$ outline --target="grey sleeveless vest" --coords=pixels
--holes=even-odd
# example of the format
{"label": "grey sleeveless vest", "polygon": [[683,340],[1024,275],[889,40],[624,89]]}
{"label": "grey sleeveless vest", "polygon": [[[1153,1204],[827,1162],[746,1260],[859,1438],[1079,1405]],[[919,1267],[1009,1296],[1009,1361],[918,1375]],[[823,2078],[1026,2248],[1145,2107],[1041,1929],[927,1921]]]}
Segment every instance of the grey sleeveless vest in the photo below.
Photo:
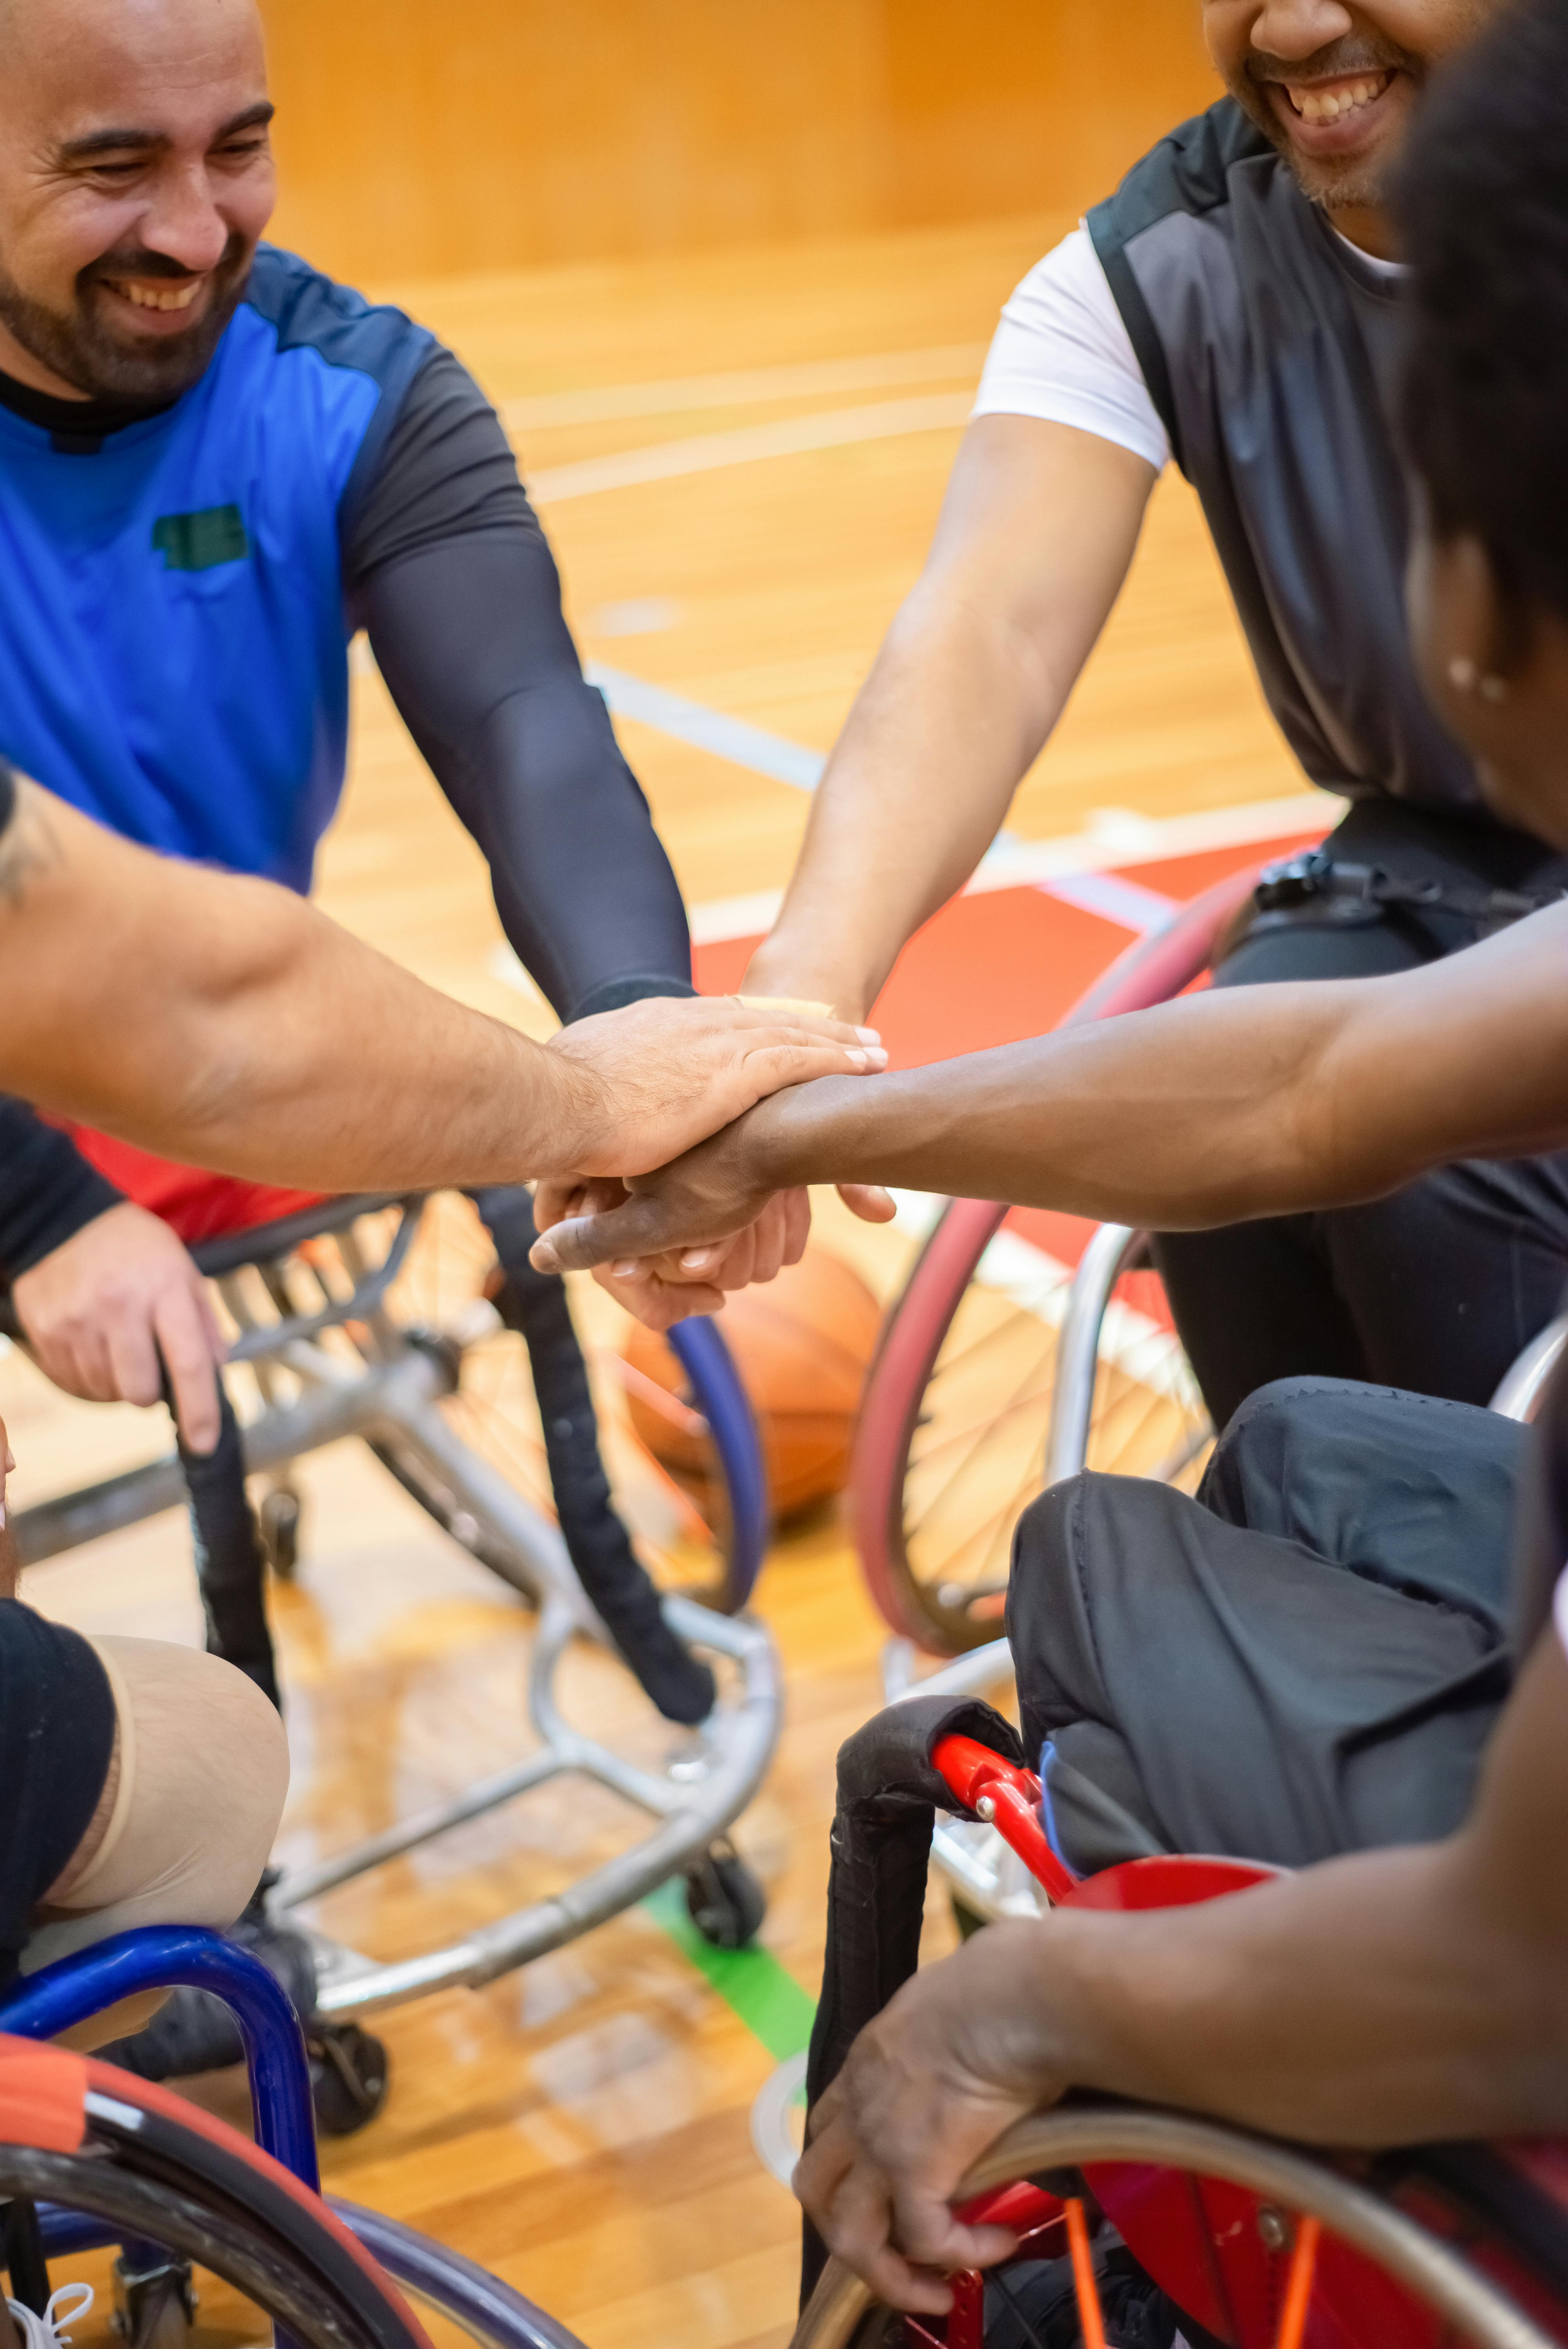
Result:
{"label": "grey sleeveless vest", "polygon": [[1169,135],[1088,218],[1091,235],[1181,470],[1198,492],[1273,714],[1312,781],[1354,799],[1382,793],[1432,809],[1484,818],[1469,756],[1427,706],[1413,667],[1401,598],[1409,511],[1389,419],[1398,346],[1398,292],[1363,266],[1299,190],[1286,164],[1228,98]]}

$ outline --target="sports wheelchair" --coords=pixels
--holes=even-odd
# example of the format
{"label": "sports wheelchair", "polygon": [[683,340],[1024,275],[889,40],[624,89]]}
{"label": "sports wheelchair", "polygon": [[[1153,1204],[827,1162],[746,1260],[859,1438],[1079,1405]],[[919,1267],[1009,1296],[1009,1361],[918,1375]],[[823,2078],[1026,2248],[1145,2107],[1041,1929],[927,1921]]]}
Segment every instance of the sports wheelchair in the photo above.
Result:
{"label": "sports wheelchair", "polygon": [[[1243,2349],[1434,2349],[1457,2338],[1491,2349],[1541,2349],[1568,2342],[1568,2145],[1439,2146],[1346,2161],[1176,2112],[1076,2098],[1015,2125],[977,2163],[962,2186],[964,2219],[1005,2225],[1019,2238],[1016,2255],[993,2270],[954,2277],[954,2306],[945,2320],[893,2314],[809,2235],[806,2282],[812,2286],[791,2349],[1027,2349],[1068,2341],[1105,2349],[1107,2306],[1117,2293],[1159,2289],[1186,2342]],[[939,1808],[992,1821],[1052,1901],[1106,1909],[1150,1909],[1242,1892],[1276,1871],[1235,1861],[1171,1857],[1137,1860],[1076,1882],[1041,1826],[1039,1781],[1003,1752],[1012,1733],[990,1710],[929,1697],[916,1713],[896,1706],[862,1730],[843,1758],[834,1847],[851,1949],[830,1974],[828,2025],[812,2043],[810,2093],[820,2097],[862,2026],[915,1967],[923,1840]]]}
{"label": "sports wheelchair", "polygon": [[[1021,1513],[1043,1489],[1088,1467],[1197,1487],[1215,1434],[1178,1338],[1143,1232],[961,1198],[945,1206],[886,1320],[861,1411],[851,1490],[857,1546],[872,1594],[894,1636],[883,1662],[886,1693],[985,1691],[1011,1676],[1011,1659],[1000,1629],[1013,1531]],[[1126,949],[1070,1013],[1066,1025],[1115,1016],[1170,999],[1203,976],[1257,880],[1250,869],[1227,877],[1193,900],[1162,930]],[[942,1819],[935,1829],[934,1861],[950,1884],[961,1929],[1037,1906],[1033,1878],[990,1828]],[[1529,1420],[1568,1336],[1568,1315],[1551,1322],[1521,1353],[1492,1397],[1492,1409]],[[959,1660],[923,1682],[914,1679],[916,1651]]]}
{"label": "sports wheelchair", "polygon": [[[721,1947],[741,1947],[760,1924],[764,1898],[725,1833],[766,1775],[780,1725],[779,1674],[769,1633],[744,1610],[769,1540],[766,1483],[750,1408],[717,1328],[695,1320],[672,1333],[691,1389],[683,1421],[707,1445],[706,1516],[639,1444],[603,1377],[598,1413],[563,1284],[529,1266],[534,1227],[527,1191],[331,1199],[194,1247],[232,1337],[218,1448],[202,1457],[181,1450],[13,1514],[12,1527],[24,1566],[188,1503],[210,1646],[279,1697],[263,1593],[266,1568],[293,1573],[301,1507],[288,1466],[318,1447],[355,1434],[450,1537],[538,1611],[525,1698],[530,1737],[509,1766],[346,1849],[271,1878],[250,1922],[286,1942],[282,1921],[363,1874],[570,1774],[588,1779],[654,1823],[645,1839],[615,1850],[574,1883],[435,1950],[379,1961],[310,1928],[299,1999],[310,2026],[322,2125],[340,2132],[370,2118],[385,2093],[385,2053],[349,2020],[451,1985],[477,1986],[567,1942],[680,1876],[696,1928]],[[663,1717],[685,1732],[673,1752],[620,1751],[574,1723],[556,1691],[557,1673],[574,1641],[586,1640],[628,1665]],[[246,1478],[265,1476],[270,1487],[253,1509]],[[230,2033],[228,2052],[179,2068],[238,2058]]]}
{"label": "sports wheelchair", "polygon": [[[1196,1483],[1212,1430],[1155,1277],[1139,1247],[1099,1241],[1094,1261],[1104,1300],[1098,1328],[1067,1327],[1076,1270],[1097,1247],[1082,1219],[957,1198],[944,1206],[885,1322],[861,1409],[850,1492],[856,1544],[872,1598],[896,1637],[930,1655],[953,1656],[994,1640],[1003,1613],[1012,1527],[1043,1485],[1084,1464]],[[1066,1017],[1069,1026],[1148,1008],[1178,995],[1207,970],[1217,944],[1251,894],[1256,876],[1243,871],[1209,888],[1160,931],[1129,947]],[[1088,1419],[1056,1408],[1068,1363],[1081,1373],[1088,1344]]]}
{"label": "sports wheelchair", "polygon": [[[382,2214],[320,2195],[309,2074],[300,2023],[282,1987],[255,1958],[217,1935],[194,1929],[142,1928],[77,1952],[0,1993],[0,2262],[8,2269],[10,2297],[48,2323],[53,2299],[48,2264],[115,2244],[115,2326],[130,2349],[181,2349],[194,2322],[196,2267],[273,2322],[281,2349],[432,2349],[428,2337],[397,2285],[484,2349],[583,2349],[576,2338],[513,2289],[459,2254]],[[196,2107],[106,2064],[29,2043],[81,2024],[122,1997],[177,1984],[221,2000],[242,2035],[250,2075],[256,2146]]]}

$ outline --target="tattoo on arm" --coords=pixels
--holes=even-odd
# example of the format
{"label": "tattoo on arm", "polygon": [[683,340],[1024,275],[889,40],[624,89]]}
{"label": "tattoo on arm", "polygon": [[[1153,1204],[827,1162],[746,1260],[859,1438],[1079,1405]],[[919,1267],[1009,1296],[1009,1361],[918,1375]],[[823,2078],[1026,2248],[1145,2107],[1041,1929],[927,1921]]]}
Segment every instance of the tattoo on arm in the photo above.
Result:
{"label": "tattoo on arm", "polygon": [[65,853],[36,788],[20,776],[16,778],[15,813],[0,836],[0,896],[14,910],[20,910],[32,880],[65,863]]}

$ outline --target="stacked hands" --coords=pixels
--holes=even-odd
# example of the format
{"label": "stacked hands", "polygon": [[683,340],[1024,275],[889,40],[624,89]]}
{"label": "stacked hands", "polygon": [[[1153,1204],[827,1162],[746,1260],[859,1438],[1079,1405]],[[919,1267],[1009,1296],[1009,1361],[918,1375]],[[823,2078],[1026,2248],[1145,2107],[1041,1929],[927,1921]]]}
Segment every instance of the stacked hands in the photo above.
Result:
{"label": "stacked hands", "polygon": [[[796,1003],[703,998],[647,999],[561,1029],[546,1048],[554,1082],[548,1114],[560,1158],[518,1165],[517,1180],[538,1176],[537,1220],[556,1234],[536,1255],[542,1268],[603,1264],[602,1282],[644,1320],[660,1330],[686,1314],[713,1311],[725,1290],[770,1278],[802,1254],[810,1218],[805,1190],[774,1191],[746,1173],[745,1115],[769,1096],[823,1077],[846,1079],[881,1071],[887,1061],[876,1033]],[[166,1367],[181,1434],[191,1450],[208,1452],[219,1437],[217,1372],[224,1350],[203,1279],[179,1237],[157,1216],[127,1200],[99,1215],[14,1281],[13,1304],[32,1351],[54,1383],[83,1399],[156,1403]],[[698,1195],[722,1195],[726,1208],[716,1216],[675,1199],[688,1169],[702,1167],[704,1138],[717,1134],[720,1174],[696,1175]],[[894,1212],[884,1193],[845,1191],[859,1214],[882,1221]],[[627,1271],[618,1260],[630,1256],[646,1230],[648,1261]],[[680,1252],[684,1240],[727,1235],[722,1247]],[[746,1213],[730,1212],[730,1198],[745,1194]],[[637,1221],[626,1231],[611,1208]]]}
{"label": "stacked hands", "polygon": [[[535,1219],[542,1237],[531,1254],[536,1269],[552,1274],[585,1268],[645,1325],[662,1331],[682,1318],[717,1311],[727,1291],[773,1279],[782,1268],[799,1261],[810,1230],[810,1197],[804,1185],[784,1185],[772,1174],[800,1120],[788,1093],[807,1080],[883,1070],[887,1058],[874,1030],[837,1023],[823,1006],[789,999],[741,997],[706,1006],[711,1012],[758,1024],[727,1030],[744,1070],[723,1082],[723,1098],[736,1104],[715,1128],[720,1092],[711,1091],[681,1145],[656,1164],[635,1163],[622,1147],[614,1173],[586,1165],[573,1176],[541,1179],[535,1192]],[[853,1213],[870,1223],[892,1220],[895,1204],[880,1186],[843,1184],[839,1194]],[[599,1022],[591,1019],[562,1032],[553,1041],[564,1050]],[[856,1040],[843,1057],[816,1039]]]}
{"label": "stacked hands", "polygon": [[[541,1274],[587,1271],[651,1330],[665,1330],[693,1313],[717,1313],[727,1289],[742,1289],[800,1261],[813,1220],[804,1184],[780,1184],[775,1172],[800,1120],[796,1103],[774,1098],[810,1078],[842,1073],[843,1063],[790,1070],[757,1087],[717,1131],[707,1122],[689,1146],[655,1167],[635,1167],[628,1161],[613,1175],[584,1169],[583,1177],[541,1181],[533,1202],[540,1237],[531,1258]],[[727,1003],[763,1022],[800,1022],[800,1032],[853,1036],[866,1048],[864,1072],[888,1067],[874,1029],[840,1027],[820,1004],[739,995]],[[876,1184],[840,1184],[837,1195],[867,1225],[892,1222],[895,1204]],[[555,1043],[564,1043],[581,1029],[563,1029]]]}

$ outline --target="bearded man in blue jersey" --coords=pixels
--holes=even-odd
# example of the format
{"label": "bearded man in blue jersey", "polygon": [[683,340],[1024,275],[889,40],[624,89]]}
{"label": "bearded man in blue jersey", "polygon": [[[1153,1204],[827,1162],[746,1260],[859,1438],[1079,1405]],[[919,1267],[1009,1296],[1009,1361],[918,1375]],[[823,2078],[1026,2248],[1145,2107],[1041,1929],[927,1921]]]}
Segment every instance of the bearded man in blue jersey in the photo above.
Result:
{"label": "bearded man in blue jersey", "polygon": [[[688,933],[676,882],[599,696],[585,683],[562,614],[557,572],[497,418],[465,367],[425,329],[261,242],[276,194],[262,32],[253,0],[0,0],[0,755],[132,841],[308,890],[316,845],[338,802],[346,756],[349,639],[363,626],[395,700],[452,805],[486,855],[503,928],[562,1019],[691,990]],[[168,1225],[122,1195],[112,1155],[0,1102],[0,1268],[39,1360],[59,1383],[83,1395],[155,1402],[163,1356],[188,1441],[203,1450],[217,1433],[213,1337],[194,1269]],[[787,1243],[781,1214],[748,1243],[774,1270]]]}

